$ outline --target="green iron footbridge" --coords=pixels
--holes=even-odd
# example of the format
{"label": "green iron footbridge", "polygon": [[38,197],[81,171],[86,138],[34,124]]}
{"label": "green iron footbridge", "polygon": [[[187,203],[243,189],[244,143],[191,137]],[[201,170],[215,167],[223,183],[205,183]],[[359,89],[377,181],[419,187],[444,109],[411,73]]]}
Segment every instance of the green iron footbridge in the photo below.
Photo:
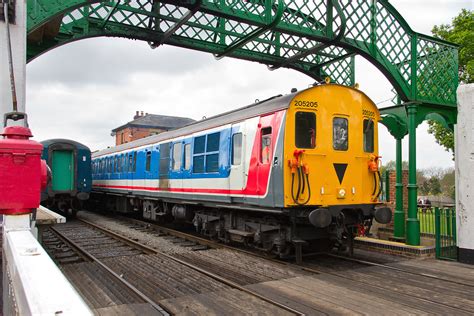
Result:
{"label": "green iron footbridge", "polygon": [[[426,119],[435,119],[451,129],[456,122],[456,91],[458,84],[458,49],[456,45],[413,31],[396,9],[386,0],[161,0],[118,0],[114,1],[82,0],[27,0],[27,62],[56,47],[78,40],[101,36],[126,38],[146,41],[153,49],[162,45],[172,45],[211,53],[217,58],[232,57],[266,64],[271,71],[283,67],[297,70],[319,81],[328,76],[335,82],[346,85],[355,85],[355,55],[362,56],[378,68],[391,83],[398,96],[398,104],[382,110],[383,122],[397,141],[397,157],[401,157],[401,139],[410,133],[410,169],[408,230],[407,243],[419,244],[419,224],[416,219],[416,127]],[[402,229],[401,212],[399,208],[395,223]],[[404,228],[397,233],[404,237]]]}

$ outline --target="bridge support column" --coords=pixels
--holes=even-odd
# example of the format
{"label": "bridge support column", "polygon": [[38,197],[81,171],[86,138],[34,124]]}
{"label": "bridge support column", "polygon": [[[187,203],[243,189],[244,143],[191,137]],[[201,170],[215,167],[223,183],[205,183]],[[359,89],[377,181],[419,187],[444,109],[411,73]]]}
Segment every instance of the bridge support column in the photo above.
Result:
{"label": "bridge support column", "polygon": [[420,245],[420,224],[417,215],[418,210],[417,205],[417,192],[416,169],[416,125],[417,127],[416,117],[419,105],[412,103],[406,105],[408,117],[409,148],[409,165],[408,194],[408,207],[407,230],[407,234],[406,243],[409,245]]}
{"label": "bridge support column", "polygon": [[456,207],[458,259],[460,262],[474,264],[474,187],[471,182],[474,176],[474,162],[473,158],[474,146],[474,136],[473,132],[474,126],[473,112],[474,96],[474,84],[460,85],[457,91],[458,107],[458,121],[455,131],[455,155],[456,171],[455,175],[456,179]]}
{"label": "bridge support column", "polygon": [[403,206],[403,191],[402,168],[402,139],[397,137],[396,142],[396,185],[395,183],[396,190],[395,194],[396,198],[396,203],[394,215],[394,238],[399,239],[405,239],[405,212]]}
{"label": "bridge support column", "polygon": [[[18,111],[25,112],[25,91],[26,69],[26,0],[16,0],[14,9],[15,15],[13,21],[9,26],[10,30],[14,75],[16,86],[16,90]],[[9,64],[9,55],[7,42],[6,27],[4,20],[0,17],[0,106],[0,120],[3,125],[3,117],[4,113],[12,111],[12,97]]]}

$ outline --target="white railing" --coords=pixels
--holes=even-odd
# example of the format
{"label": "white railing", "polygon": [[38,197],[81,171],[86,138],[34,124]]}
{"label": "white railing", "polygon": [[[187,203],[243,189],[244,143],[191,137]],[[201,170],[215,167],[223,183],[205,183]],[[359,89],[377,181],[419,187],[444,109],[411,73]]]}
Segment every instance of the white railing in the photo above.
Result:
{"label": "white railing", "polygon": [[16,216],[4,216],[3,227],[3,315],[92,315],[91,311],[81,297],[61,272],[30,231],[30,215],[18,215]]}

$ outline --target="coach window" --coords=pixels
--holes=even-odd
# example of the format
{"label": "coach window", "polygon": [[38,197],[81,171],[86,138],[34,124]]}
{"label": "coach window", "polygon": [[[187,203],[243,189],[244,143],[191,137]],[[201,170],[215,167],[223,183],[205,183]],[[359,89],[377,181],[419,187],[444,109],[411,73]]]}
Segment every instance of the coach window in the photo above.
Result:
{"label": "coach window", "polygon": [[191,165],[191,144],[185,144],[184,149],[184,170],[189,170]]}
{"label": "coach window", "polygon": [[146,152],[146,162],[145,169],[146,171],[150,171],[151,163],[151,152],[147,151],[149,152]]}
{"label": "coach window", "polygon": [[241,164],[242,146],[242,133],[237,133],[232,135],[232,165],[239,165]]}
{"label": "coach window", "polygon": [[261,162],[264,164],[269,164],[271,159],[271,135],[272,131],[271,127],[261,128]]}
{"label": "coach window", "polygon": [[133,172],[136,172],[136,166],[137,156],[137,152],[134,152],[133,155]]}
{"label": "coach window", "polygon": [[342,151],[347,151],[348,149],[348,122],[347,118],[335,117],[333,120],[333,147],[335,150]]}
{"label": "coach window", "polygon": [[194,140],[193,165],[193,173],[215,172],[219,172],[219,156],[220,136],[220,132],[216,132],[205,136],[196,137]]}
{"label": "coach window", "polygon": [[182,144],[180,141],[179,143],[175,143],[173,146],[172,168],[172,170],[177,171],[181,169],[182,159],[181,153],[182,149]]}
{"label": "coach window", "polygon": [[364,119],[363,124],[363,139],[364,151],[370,153],[374,152],[374,121],[371,119]]}
{"label": "coach window", "polygon": [[122,172],[128,172],[128,168],[127,157],[124,153],[124,155],[122,155],[122,165],[123,167]]}
{"label": "coach window", "polygon": [[296,147],[301,148],[313,149],[316,145],[316,117],[315,113],[311,112],[302,112],[300,111],[295,113],[295,141]]}
{"label": "coach window", "polygon": [[133,153],[130,153],[129,156],[128,160],[129,162],[128,171],[131,172],[133,171]]}

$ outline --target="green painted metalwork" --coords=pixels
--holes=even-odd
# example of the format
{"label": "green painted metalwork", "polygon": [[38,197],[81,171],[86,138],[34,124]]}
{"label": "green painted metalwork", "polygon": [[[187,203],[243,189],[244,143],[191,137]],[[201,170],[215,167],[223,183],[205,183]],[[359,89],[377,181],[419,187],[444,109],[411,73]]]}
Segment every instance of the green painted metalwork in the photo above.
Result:
{"label": "green painted metalwork", "polygon": [[390,81],[403,101],[430,105],[455,111],[458,74],[457,46],[413,31],[387,0],[310,0],[306,1],[260,0],[239,1],[235,0],[121,0],[117,1],[77,0],[27,0],[28,8],[27,32],[28,36],[27,59],[32,59],[55,47],[81,39],[100,36],[115,36],[147,41],[153,46],[166,44],[208,52],[220,57],[226,56],[264,63],[272,69],[283,67],[295,69],[308,75],[318,81],[329,75],[333,81],[348,85],[354,84],[354,55],[362,55],[380,69]]}
{"label": "green painted metalwork", "polygon": [[407,190],[408,188],[408,208],[406,234],[406,243],[409,245],[420,245],[420,224],[417,215],[417,192],[416,169],[416,128],[417,126],[416,117],[418,109],[418,105],[414,103],[411,103],[406,106],[408,114],[409,156],[409,172]]}
{"label": "green painted metalwork", "polygon": [[435,234],[436,241],[435,245],[436,249],[436,256],[438,259],[453,260],[457,260],[457,248],[456,243],[457,239],[456,220],[456,214],[455,209],[451,209],[447,208],[442,209],[435,207],[435,228],[436,236]]}
{"label": "green painted metalwork", "polygon": [[396,190],[396,202],[394,216],[394,238],[401,239],[405,239],[405,213],[403,205],[403,191],[402,168],[402,139],[398,138],[396,140],[396,182],[395,186]]}

